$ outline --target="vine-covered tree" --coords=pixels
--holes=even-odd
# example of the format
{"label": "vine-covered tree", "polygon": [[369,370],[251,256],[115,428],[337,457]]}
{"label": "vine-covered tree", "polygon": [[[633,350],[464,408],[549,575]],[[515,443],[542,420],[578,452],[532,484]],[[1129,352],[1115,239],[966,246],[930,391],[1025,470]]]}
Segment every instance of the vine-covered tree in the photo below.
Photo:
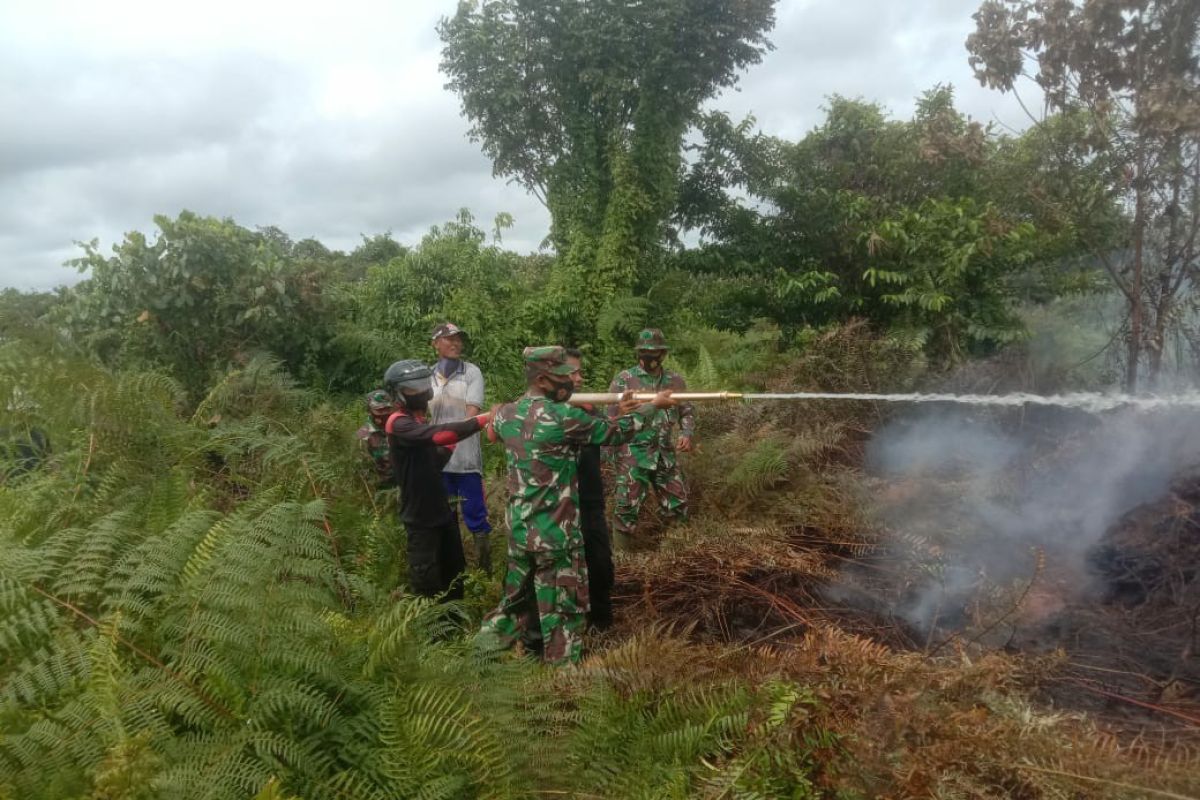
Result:
{"label": "vine-covered tree", "polygon": [[635,284],[640,266],[653,259],[663,240],[665,222],[675,203],[683,138],[703,102],[735,82],[740,69],[757,62],[770,46],[765,35],[774,23],[773,0],[658,0],[641,4],[613,0],[492,0],[460,3],[456,15],[443,20],[438,30],[444,43],[442,67],[471,124],[471,133],[494,163],[494,173],[514,179],[542,200],[553,216],[550,238],[563,260],[550,287],[544,287],[537,315],[553,322],[572,339],[589,333],[596,314],[613,296],[628,293]]}

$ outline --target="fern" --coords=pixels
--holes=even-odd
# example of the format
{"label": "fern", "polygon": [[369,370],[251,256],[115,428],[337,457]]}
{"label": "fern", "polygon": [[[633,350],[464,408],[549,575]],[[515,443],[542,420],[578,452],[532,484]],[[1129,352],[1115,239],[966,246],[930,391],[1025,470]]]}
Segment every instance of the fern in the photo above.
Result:
{"label": "fern", "polygon": [[717,387],[723,384],[712,357],[706,347],[701,344],[697,350],[697,365],[691,376],[698,387]]}
{"label": "fern", "polygon": [[776,438],[767,437],[759,440],[741,459],[729,475],[729,484],[748,497],[754,497],[786,480],[791,468],[786,449]]}
{"label": "fern", "polygon": [[[975,753],[1007,753],[976,740],[940,762],[917,749],[901,756],[944,778],[937,788],[982,796],[983,769],[1040,787],[1076,785],[1032,769],[1079,770],[1074,754],[1046,743],[1078,728],[1001,699],[1010,675],[989,665],[959,665],[942,672],[867,640],[814,627],[804,645],[780,654],[708,650],[658,627],[618,640],[574,671],[547,671],[522,659],[477,654],[471,638],[478,610],[495,598],[495,582],[473,583],[473,605],[439,605],[404,595],[403,538],[391,508],[361,485],[357,448],[349,435],[360,412],[355,400],[340,405],[299,389],[272,359],[255,357],[228,374],[191,411],[176,385],[156,372],[112,372],[60,347],[42,352],[0,341],[0,392],[40,399],[39,420],[60,444],[42,468],[0,487],[0,798],[341,800],[527,797],[534,791],[572,796],[753,798],[834,796],[832,773],[850,761],[833,729],[854,728],[837,716],[887,717],[877,693],[905,683],[963,704],[970,715],[977,698],[1017,741],[1037,741],[1045,754],[1009,766],[997,755],[974,772]],[[842,446],[842,422],[747,407],[705,418],[713,445],[691,457],[692,474],[714,502],[730,508],[774,496],[810,517],[849,505],[852,494],[815,470]],[[748,349],[776,342],[777,332],[754,330],[739,338],[708,331],[696,349],[678,353],[696,381],[736,375]],[[735,544],[746,558],[811,580],[830,577],[782,525],[765,527]],[[813,371],[841,357],[863,364],[882,363],[905,346],[868,346],[845,331],[813,346]],[[1186,787],[1193,754],[1181,748],[1174,759],[1120,750],[1120,758],[1167,772],[1172,786]],[[731,539],[727,520],[679,531],[709,545]],[[679,581],[710,578],[719,553]],[[1082,754],[1097,752],[1082,734],[1068,744]],[[845,370],[847,382],[870,379],[866,366]],[[960,728],[946,726],[931,734],[956,743]],[[996,698],[973,691],[973,681],[996,687]],[[695,594],[680,599],[694,617]]]}

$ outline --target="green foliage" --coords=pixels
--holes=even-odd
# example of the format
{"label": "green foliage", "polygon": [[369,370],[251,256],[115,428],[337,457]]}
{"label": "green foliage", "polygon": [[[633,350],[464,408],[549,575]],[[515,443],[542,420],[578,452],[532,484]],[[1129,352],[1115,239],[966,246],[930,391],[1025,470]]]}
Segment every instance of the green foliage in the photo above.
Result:
{"label": "green foliage", "polygon": [[[555,676],[522,659],[495,661],[476,653],[464,611],[399,594],[390,554],[401,535],[388,508],[379,508],[359,480],[356,446],[348,434],[358,409],[334,409],[294,383],[278,362],[259,357],[223,376],[192,411],[175,381],[153,372],[112,372],[63,349],[53,354],[22,340],[0,344],[0,390],[36,405],[42,424],[63,433],[49,462],[0,488],[0,796],[35,799],[134,798],[511,798],[528,796],[529,786],[562,785],[565,791],[594,791],[593,776],[632,796],[658,796],[670,786],[690,797],[707,786],[709,758],[736,759],[758,734],[752,721],[768,700],[739,685],[695,692],[684,683],[662,695],[626,695],[601,672],[563,694]],[[572,757],[588,769],[563,769]]]}
{"label": "green foliage", "polygon": [[495,174],[513,178],[544,201],[553,218],[550,238],[563,260],[539,287],[540,304],[536,316],[572,340],[594,336],[596,315],[612,297],[628,294],[641,275],[653,274],[680,175],[683,138],[703,102],[734,83],[739,70],[758,61],[769,46],[764,36],[773,23],[773,0],[668,0],[641,4],[596,0],[557,3],[504,0],[485,3],[461,2],[455,15],[443,20],[438,30],[444,44],[442,66],[471,123],[471,135],[493,161]]}
{"label": "green foliage", "polygon": [[[940,86],[922,96],[912,121],[889,121],[877,105],[833,97],[824,124],[796,143],[754,133],[751,119],[736,125],[722,114],[711,114],[700,125],[706,141],[684,185],[677,224],[702,230],[711,243],[678,256],[678,264],[700,278],[691,291],[695,307],[714,324],[741,330],[755,317],[766,317],[780,324],[789,339],[803,329],[865,316],[877,328],[922,332],[931,355],[944,363],[959,363],[969,353],[987,353],[1020,337],[1023,328],[1013,310],[1019,300],[1052,285],[1059,292],[1072,287],[1059,274],[1044,268],[1081,249],[1078,231],[1033,224],[1046,218],[1029,213],[1034,202],[1017,191],[1018,182],[1033,169],[1028,148],[1018,148],[955,111],[951,90]],[[730,187],[743,189],[750,201],[730,197]]]}
{"label": "green foliage", "polygon": [[561,331],[550,330],[536,314],[537,287],[549,270],[548,260],[537,257],[525,258],[485,243],[485,236],[465,209],[455,221],[433,229],[416,248],[387,263],[370,268],[363,283],[346,288],[346,310],[334,347],[344,355],[330,380],[364,391],[377,383],[386,366],[402,356],[434,360],[429,332],[439,321],[452,320],[469,333],[468,358],[481,365],[488,382],[489,396],[498,401],[520,395],[525,385],[519,354],[525,346],[540,341],[561,341]]}
{"label": "green foliage", "polygon": [[72,263],[89,276],[70,291],[74,300],[65,307],[65,320],[77,338],[113,366],[150,365],[168,370],[196,394],[229,364],[243,362],[257,349],[269,350],[298,371],[314,366],[313,358],[319,357],[330,313],[317,269],[306,259],[294,257],[292,242],[274,228],[256,234],[229,221],[200,217],[186,210],[177,218],[155,217],[160,232],[153,242],[139,232],[129,233],[110,258],[102,256],[95,241],[84,246],[85,255]]}

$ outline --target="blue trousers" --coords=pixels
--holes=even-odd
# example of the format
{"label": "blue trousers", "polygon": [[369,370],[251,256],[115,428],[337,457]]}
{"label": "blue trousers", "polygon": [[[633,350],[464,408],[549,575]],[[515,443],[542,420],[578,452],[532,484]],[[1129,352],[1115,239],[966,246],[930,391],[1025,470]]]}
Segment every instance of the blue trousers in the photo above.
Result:
{"label": "blue trousers", "polygon": [[462,516],[469,531],[480,534],[489,533],[492,529],[488,519],[482,476],[477,473],[457,473],[443,472],[442,476],[447,496],[453,504],[456,497],[462,497]]}

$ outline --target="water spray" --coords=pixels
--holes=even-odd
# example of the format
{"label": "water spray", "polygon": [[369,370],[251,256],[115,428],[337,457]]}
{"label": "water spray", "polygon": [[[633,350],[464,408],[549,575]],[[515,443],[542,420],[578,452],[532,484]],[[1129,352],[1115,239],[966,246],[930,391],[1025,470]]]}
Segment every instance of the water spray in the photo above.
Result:
{"label": "water spray", "polygon": [[[721,391],[717,392],[679,392],[671,395],[679,401],[696,402],[740,400],[748,402],[761,401],[811,401],[834,400],[921,404],[926,403],[950,403],[981,406],[997,406],[1018,407],[1026,405],[1036,405],[1075,409],[1096,413],[1127,407],[1143,410],[1187,407],[1200,408],[1200,390],[1171,395],[1138,395],[1118,393],[1080,392],[1046,395],[1021,392],[998,395],[939,393],[845,393],[827,392],[749,393]],[[578,405],[603,405],[618,403],[622,395],[617,393],[576,393],[567,402]],[[648,403],[656,396],[654,392],[634,392],[634,399]]]}

